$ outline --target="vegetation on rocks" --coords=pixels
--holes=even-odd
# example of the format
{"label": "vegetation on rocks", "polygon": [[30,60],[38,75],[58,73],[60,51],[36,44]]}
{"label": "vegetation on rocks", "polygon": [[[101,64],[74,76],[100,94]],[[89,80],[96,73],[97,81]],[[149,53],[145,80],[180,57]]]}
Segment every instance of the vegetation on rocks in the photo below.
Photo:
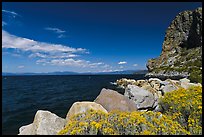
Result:
{"label": "vegetation on rocks", "polygon": [[105,113],[101,111],[96,111],[91,109],[83,113],[78,114],[71,117],[65,128],[58,132],[59,135],[148,135],[177,135],[198,134],[202,134],[202,88],[198,86],[196,87],[191,87],[187,90],[182,88],[165,94],[160,103],[164,110],[163,112],[143,111],[123,112],[114,110],[108,113]]}
{"label": "vegetation on rocks", "polygon": [[166,116],[162,114],[159,112],[154,112],[150,111],[146,112],[138,112],[140,111],[129,112],[113,111],[107,114],[104,113],[100,111],[91,110],[74,116],[73,116],[70,122],[68,122],[65,128],[58,133],[58,134],[63,135],[147,135],[145,134],[152,135],[172,135],[189,134],[189,132],[184,129],[177,121],[172,121],[170,116]]}
{"label": "vegetation on rocks", "polygon": [[202,87],[198,86],[194,87],[190,87],[190,88],[186,90],[182,88],[179,89],[171,92],[166,93],[164,96],[165,97],[161,99],[161,103],[160,103],[164,110],[164,114],[171,116],[172,116],[173,120],[175,120],[179,122],[179,124],[192,134],[202,134]]}

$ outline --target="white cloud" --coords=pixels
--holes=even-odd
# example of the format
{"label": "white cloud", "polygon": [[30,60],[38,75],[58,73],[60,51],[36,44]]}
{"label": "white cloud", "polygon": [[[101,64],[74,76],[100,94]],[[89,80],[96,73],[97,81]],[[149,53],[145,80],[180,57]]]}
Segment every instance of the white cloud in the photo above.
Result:
{"label": "white cloud", "polygon": [[2,12],[7,13],[13,15],[14,19],[15,17],[16,16],[21,16],[15,12],[6,10],[2,10]]}
{"label": "white cloud", "polygon": [[98,68],[96,67],[100,66],[105,64],[103,62],[99,62],[97,63],[91,63],[89,64],[90,68]]}
{"label": "white cloud", "polygon": [[41,63],[45,65],[46,64],[58,66],[66,66],[81,67],[89,67],[89,61],[83,60],[76,60],[72,58],[68,58],[66,59],[50,59],[52,60],[45,59],[41,59],[36,61],[36,64],[40,64]]}
{"label": "white cloud", "polygon": [[58,37],[59,38],[64,38],[67,37],[63,34],[61,34],[67,32],[64,30],[62,30],[58,28],[57,28],[48,27],[43,29],[51,31],[58,34],[59,34]]}
{"label": "white cloud", "polygon": [[29,58],[33,58],[37,57],[44,58],[69,58],[78,57],[79,55],[74,54],[70,53],[66,53],[54,54],[47,54],[43,53],[43,54],[38,52],[37,53],[33,53],[29,55]]}
{"label": "white cloud", "polygon": [[86,49],[80,48],[74,48],[59,44],[54,44],[42,42],[35,41],[27,38],[24,38],[9,34],[9,33],[3,30],[2,31],[2,49],[12,49],[17,52],[18,50],[20,54],[22,51],[28,53],[28,57],[31,58],[36,58],[36,64],[39,64],[45,66],[45,65],[66,66],[80,67],[85,68],[83,67],[90,68],[97,68],[94,70],[110,70],[112,67],[109,65],[102,62],[91,62],[87,60],[75,58],[80,56],[80,54],[85,54],[89,53]]}
{"label": "white cloud", "polygon": [[7,24],[7,23],[3,21],[2,22],[2,26],[8,25]]}
{"label": "white cloud", "polygon": [[87,61],[83,60],[75,60],[71,58],[67,58],[69,59],[55,59],[50,61],[51,66],[52,65],[63,66],[74,66],[77,67],[75,66],[80,67],[87,67],[89,65]]}
{"label": "white cloud", "polygon": [[45,59],[40,59],[36,61],[36,65],[37,64],[44,63],[42,64],[50,63]]}
{"label": "white cloud", "polygon": [[7,32],[3,30],[2,31],[2,48],[7,48],[18,49],[24,51],[38,52],[55,53],[74,53],[82,53],[86,52],[86,49],[80,48],[74,48],[59,44],[54,44],[42,42],[35,41],[30,39],[20,37],[12,35]]}
{"label": "white cloud", "polygon": [[17,67],[20,69],[26,67],[22,65]]}
{"label": "white cloud", "polygon": [[[101,69],[105,67],[103,66],[106,66],[107,68],[104,70],[107,70],[111,68],[110,66],[106,64],[102,63],[104,62],[99,62],[91,63],[90,61],[78,59],[68,58],[64,59],[58,58],[54,59],[40,59],[36,61],[36,64],[50,65],[57,66],[70,66],[75,67],[92,68],[96,68]],[[107,66],[108,66],[110,67],[108,67]]]}
{"label": "white cloud", "polygon": [[137,64],[133,64],[134,67],[135,65],[135,67],[139,65]]}
{"label": "white cloud", "polygon": [[124,61],[122,61],[118,63],[119,65],[126,64],[128,63]]}
{"label": "white cloud", "polygon": [[45,30],[49,30],[54,32],[57,33],[63,33],[67,32],[58,28],[47,27],[46,29],[45,27]]}

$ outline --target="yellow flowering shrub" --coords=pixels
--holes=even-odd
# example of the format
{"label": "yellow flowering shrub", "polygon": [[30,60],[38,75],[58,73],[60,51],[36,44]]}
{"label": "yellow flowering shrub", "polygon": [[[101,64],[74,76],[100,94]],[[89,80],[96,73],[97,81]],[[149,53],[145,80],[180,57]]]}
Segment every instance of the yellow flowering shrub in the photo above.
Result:
{"label": "yellow flowering shrub", "polygon": [[90,110],[86,112],[78,114],[71,117],[65,128],[58,133],[60,135],[178,135],[185,134],[183,135],[190,134],[176,121],[171,121],[172,117],[163,115],[162,113],[158,112],[154,112],[150,111],[146,112],[126,112],[114,111],[110,112],[107,114],[100,111]]}
{"label": "yellow flowering shrub", "polygon": [[187,89],[183,89],[183,88],[170,92],[166,93],[164,96],[164,98],[161,98],[161,102],[160,103],[162,107],[164,110],[164,114],[171,116],[172,116],[172,119],[178,121],[188,132],[189,130],[191,134],[202,134],[202,87],[198,86],[194,86]]}

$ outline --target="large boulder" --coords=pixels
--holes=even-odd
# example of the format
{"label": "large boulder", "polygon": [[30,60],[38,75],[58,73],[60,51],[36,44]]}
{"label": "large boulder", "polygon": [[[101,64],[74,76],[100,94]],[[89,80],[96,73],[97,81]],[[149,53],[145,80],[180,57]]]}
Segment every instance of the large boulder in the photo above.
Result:
{"label": "large boulder", "polygon": [[156,91],[156,89],[154,89],[149,83],[147,84],[142,86],[141,88],[149,91],[153,93],[157,92]]}
{"label": "large boulder", "polygon": [[108,89],[103,88],[98,96],[94,101],[95,102],[102,105],[105,109],[109,112],[113,110],[125,111],[132,112],[130,111],[135,111],[137,110],[134,102],[133,101],[128,99],[129,98],[120,94],[116,91]]}
{"label": "large boulder", "polygon": [[19,135],[55,135],[62,129],[63,129],[66,123],[66,120],[62,118],[57,116],[57,115],[52,113],[48,111],[40,110],[38,110],[35,115],[33,123],[29,124],[30,125],[22,126],[19,130]]}
{"label": "large boulder", "polygon": [[154,110],[158,104],[158,97],[157,95],[152,93],[147,90],[141,88],[135,85],[128,85],[125,90],[125,94],[123,95],[127,96],[130,99],[134,101],[136,106],[138,110]]}
{"label": "large boulder", "polygon": [[170,92],[174,90],[176,90],[180,88],[181,88],[181,82],[177,80],[166,79],[166,80],[161,82],[161,85],[160,90],[162,93],[163,94],[167,93],[165,92]]}
{"label": "large boulder", "polygon": [[168,84],[167,85],[171,84],[172,85],[178,89],[179,88],[181,88],[181,82],[178,80],[167,79],[165,80]]}
{"label": "large boulder", "polygon": [[102,106],[99,104],[94,102],[84,101],[82,102],[76,102],[72,105],[67,114],[66,119],[68,122],[70,118],[70,117],[77,114],[86,112],[87,111],[91,109],[104,112],[107,113],[107,110]]}
{"label": "large boulder", "polygon": [[178,88],[171,84],[167,84],[169,85],[162,86],[161,89],[162,94],[164,94],[168,92],[170,92],[174,90],[177,90]]}

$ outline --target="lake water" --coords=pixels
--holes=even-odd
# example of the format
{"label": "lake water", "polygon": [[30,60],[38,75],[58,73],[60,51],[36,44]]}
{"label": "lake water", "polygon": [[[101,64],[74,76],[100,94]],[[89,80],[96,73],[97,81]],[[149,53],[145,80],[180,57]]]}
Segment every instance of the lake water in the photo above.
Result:
{"label": "lake water", "polygon": [[118,79],[124,78],[139,79],[144,79],[144,75],[140,74],[138,75],[83,75],[49,76],[2,76],[2,134],[6,135],[11,134],[18,134],[21,126],[29,124],[33,122],[34,117],[37,110],[47,110],[63,118],[65,118],[68,111],[72,104],[77,101],[93,101],[99,94],[102,88],[107,88],[115,90],[120,92],[122,90],[109,83],[114,82]]}

